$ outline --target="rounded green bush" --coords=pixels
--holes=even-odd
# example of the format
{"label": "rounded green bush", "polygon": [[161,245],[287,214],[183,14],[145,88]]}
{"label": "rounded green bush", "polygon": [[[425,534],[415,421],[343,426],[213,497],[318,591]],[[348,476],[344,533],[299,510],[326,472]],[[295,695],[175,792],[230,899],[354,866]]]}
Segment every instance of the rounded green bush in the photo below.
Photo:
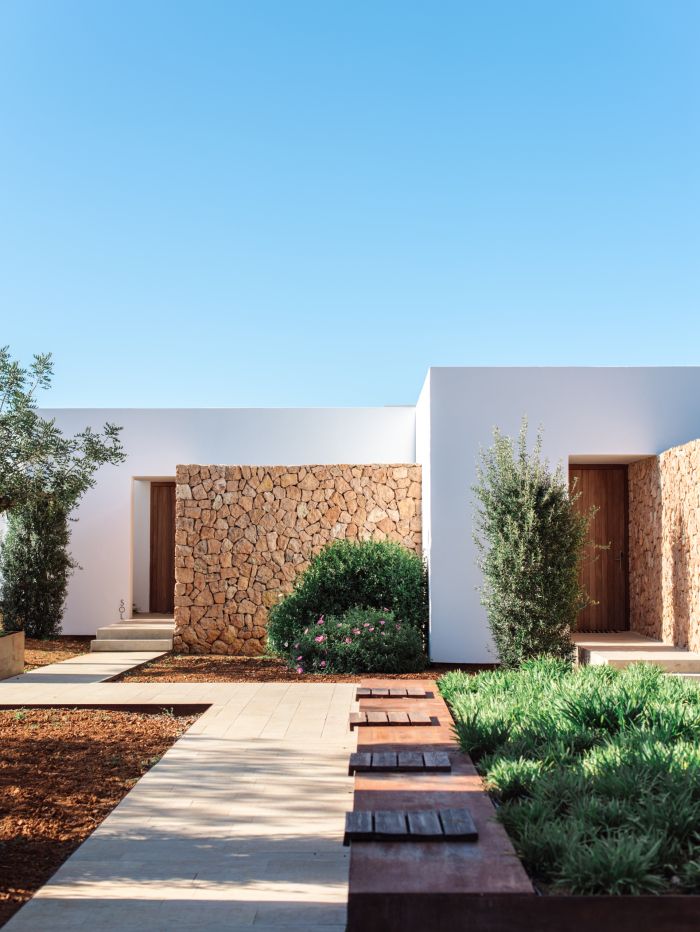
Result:
{"label": "rounded green bush", "polygon": [[293,641],[298,640],[306,627],[315,623],[321,614],[338,616],[355,607],[391,611],[402,623],[418,630],[423,640],[423,647],[427,652],[428,614],[428,592],[427,571],[422,557],[397,543],[386,541],[369,541],[355,542],[340,540],[331,543],[313,558],[307,570],[297,578],[293,592],[270,610],[268,622],[268,646],[274,653],[285,655]]}

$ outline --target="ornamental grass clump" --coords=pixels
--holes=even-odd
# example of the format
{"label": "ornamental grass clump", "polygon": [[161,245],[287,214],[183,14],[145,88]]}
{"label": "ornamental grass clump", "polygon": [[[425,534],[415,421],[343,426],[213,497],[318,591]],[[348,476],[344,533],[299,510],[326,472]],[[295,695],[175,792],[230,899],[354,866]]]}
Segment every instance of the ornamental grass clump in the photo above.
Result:
{"label": "ornamental grass clump", "polygon": [[497,805],[497,812],[527,870],[541,889],[577,894],[700,893],[700,692],[694,683],[666,675],[653,665],[635,664],[622,671],[609,667],[583,667],[572,671],[564,660],[525,661],[520,670],[502,670],[470,676],[458,671],[441,677],[439,688],[451,707],[460,744],[472,756]]}
{"label": "ornamental grass clump", "polygon": [[579,569],[583,556],[590,516],[579,513],[576,506],[577,494],[569,495],[568,481],[560,464],[553,472],[541,455],[542,440],[538,434],[532,453],[527,448],[527,420],[523,421],[517,446],[496,429],[492,447],[483,451],[474,492],[477,502],[475,537],[483,579],[481,594],[499,661],[505,667],[515,668],[528,658],[548,656],[570,660],[572,653],[570,634],[579,612],[589,601],[579,582]]}
{"label": "ornamental grass clump", "polygon": [[303,630],[296,640],[289,645],[286,654],[288,665],[299,673],[401,673],[421,671],[426,663],[420,633],[414,628],[404,623],[391,612],[354,608],[341,615],[321,616]]}

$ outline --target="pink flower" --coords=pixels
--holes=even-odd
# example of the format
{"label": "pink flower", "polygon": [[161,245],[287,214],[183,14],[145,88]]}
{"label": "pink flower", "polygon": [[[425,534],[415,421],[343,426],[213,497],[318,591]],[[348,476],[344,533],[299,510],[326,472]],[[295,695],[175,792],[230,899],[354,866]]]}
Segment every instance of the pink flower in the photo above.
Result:
{"label": "pink flower", "polygon": [[318,643],[320,643],[324,641],[325,640],[325,636],[323,635],[318,635],[320,636],[316,636],[314,640]]}
{"label": "pink flower", "polygon": [[344,640],[345,643],[347,644],[351,644],[352,642],[352,638],[348,637],[347,636]]}
{"label": "pink flower", "polygon": [[361,629],[357,628],[355,628],[351,630],[354,635],[360,635],[361,633]]}
{"label": "pink flower", "polygon": [[302,657],[304,656],[300,655],[296,657],[297,661],[300,661],[304,658]]}
{"label": "pink flower", "polygon": [[363,627],[369,627],[369,623],[364,623]]}
{"label": "pink flower", "polygon": [[296,671],[298,674],[302,674],[304,672],[302,667],[298,667],[297,666]]}
{"label": "pink flower", "polygon": [[379,624],[383,626],[384,624],[385,626],[385,621],[384,619],[380,619]]}
{"label": "pink flower", "polygon": [[321,668],[325,668],[326,666],[326,662],[325,660],[320,662],[320,666]]}
{"label": "pink flower", "polygon": [[337,623],[337,627],[339,628],[343,625],[341,623]]}
{"label": "pink flower", "polygon": [[323,625],[324,623],[324,616],[322,615],[318,618],[317,625]]}
{"label": "pink flower", "polygon": [[295,649],[298,649],[300,645],[301,644],[297,643],[294,645]]}
{"label": "pink flower", "polygon": [[368,630],[369,632],[373,632],[375,630],[373,626],[369,626]]}

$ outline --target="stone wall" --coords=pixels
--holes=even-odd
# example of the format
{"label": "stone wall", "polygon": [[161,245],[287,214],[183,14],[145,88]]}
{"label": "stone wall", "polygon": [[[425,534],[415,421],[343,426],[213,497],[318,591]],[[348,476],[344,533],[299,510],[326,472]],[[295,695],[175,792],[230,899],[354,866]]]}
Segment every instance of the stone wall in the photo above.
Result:
{"label": "stone wall", "polygon": [[629,465],[630,629],[667,642],[700,652],[700,480],[700,439],[669,450],[660,455]]}
{"label": "stone wall", "polygon": [[295,577],[307,567],[309,558],[334,538],[394,540],[419,553],[421,549],[421,467],[412,464],[394,465],[267,467],[178,465],[176,495],[175,650],[186,653],[257,654],[263,652],[268,609],[291,589]]}

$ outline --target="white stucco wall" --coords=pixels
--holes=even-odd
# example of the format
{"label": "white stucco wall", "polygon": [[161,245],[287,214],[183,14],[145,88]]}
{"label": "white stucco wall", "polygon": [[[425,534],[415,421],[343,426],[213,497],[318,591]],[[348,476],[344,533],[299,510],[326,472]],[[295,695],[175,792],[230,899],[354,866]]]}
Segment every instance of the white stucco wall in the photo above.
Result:
{"label": "white stucco wall", "polygon": [[[79,520],[72,527],[72,552],[82,567],[71,579],[63,629],[65,634],[93,634],[97,627],[118,621],[118,603],[123,598],[129,611],[133,597],[132,559],[132,479],[173,477],[177,463],[214,463],[260,465],[415,462],[415,409],[411,407],[334,409],[54,409],[40,412],[46,417],[54,417],[64,433],[74,433],[88,425],[99,428],[108,420],[123,426],[122,439],[129,459],[119,467],[104,467],[98,474],[96,487],[85,496],[76,514]],[[137,535],[142,535],[145,529],[136,527]]]}
{"label": "white stucco wall", "polygon": [[[429,374],[429,446],[428,503],[430,530],[427,540],[431,573],[431,652],[434,660],[456,662],[488,662],[494,660],[486,619],[477,591],[480,581],[473,538],[473,497],[471,493],[480,446],[489,446],[494,425],[515,437],[524,413],[529,418],[532,437],[540,424],[544,429],[544,451],[553,463],[585,456],[621,456],[628,459],[657,453],[673,445],[700,437],[700,368],[432,368]],[[418,436],[426,437],[425,413],[418,415]]]}

